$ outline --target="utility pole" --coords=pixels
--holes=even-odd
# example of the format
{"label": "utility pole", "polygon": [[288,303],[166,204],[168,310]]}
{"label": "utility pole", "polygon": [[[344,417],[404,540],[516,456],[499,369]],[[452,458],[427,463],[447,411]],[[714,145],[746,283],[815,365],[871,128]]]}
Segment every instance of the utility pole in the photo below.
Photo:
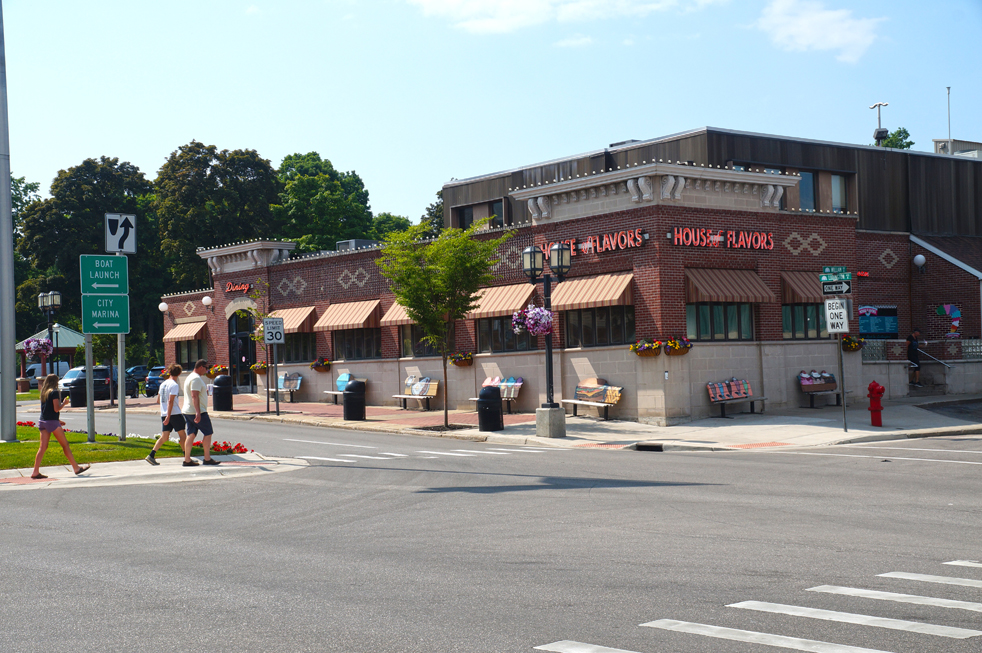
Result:
{"label": "utility pole", "polygon": [[889,135],[888,130],[882,128],[881,121],[881,107],[889,105],[885,102],[878,102],[868,108],[877,110],[877,121],[878,125],[876,130],[874,132],[874,139],[878,147],[882,147],[882,141],[886,139]]}
{"label": "utility pole", "polygon": [[16,442],[16,393],[14,370],[16,366],[15,309],[14,292],[15,288],[12,211],[10,153],[5,48],[3,32],[2,3],[0,3],[0,439],[7,442]]}
{"label": "utility pole", "polygon": [[946,87],[947,91],[948,116],[948,134],[949,146],[950,148],[951,134],[950,110],[950,86]]}

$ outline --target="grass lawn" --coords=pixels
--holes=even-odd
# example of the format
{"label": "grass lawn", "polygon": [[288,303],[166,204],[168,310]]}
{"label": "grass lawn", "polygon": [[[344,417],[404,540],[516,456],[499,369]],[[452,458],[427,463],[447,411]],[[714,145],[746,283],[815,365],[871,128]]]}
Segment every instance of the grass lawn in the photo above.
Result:
{"label": "grass lawn", "polygon": [[39,400],[39,389],[33,389],[25,393],[16,393],[16,401],[35,400]]}
{"label": "grass lawn", "polygon": [[[139,438],[129,438],[124,442],[120,442],[116,437],[96,435],[96,443],[88,443],[86,433],[66,433],[73,455],[79,464],[144,459],[153,447],[154,440]],[[22,442],[0,444],[0,469],[32,468],[39,444],[39,430],[35,427],[17,426],[17,438]],[[67,465],[68,463],[60,445],[55,438],[51,437],[48,449],[43,459],[42,466]],[[158,450],[157,457],[183,457],[183,453],[177,443],[167,442]],[[203,452],[202,447],[193,447],[193,455],[202,456]]]}

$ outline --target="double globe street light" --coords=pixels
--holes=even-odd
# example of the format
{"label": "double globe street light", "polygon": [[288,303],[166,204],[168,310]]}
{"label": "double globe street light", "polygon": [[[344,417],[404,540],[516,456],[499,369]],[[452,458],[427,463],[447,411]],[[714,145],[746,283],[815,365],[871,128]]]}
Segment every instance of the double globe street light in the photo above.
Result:
{"label": "double globe street light", "polygon": [[[544,252],[537,246],[529,246],[522,251],[522,265],[523,271],[532,284],[536,284],[540,275],[543,283],[543,293],[544,309],[551,312],[551,287],[554,273],[556,277],[556,283],[562,282],[570,270],[572,251],[568,243],[554,243],[549,251],[549,268],[551,273],[543,274]],[[554,385],[552,343],[552,332],[545,336],[546,348],[546,401],[536,412],[536,436],[541,437],[565,437],[565,412],[554,400]]]}
{"label": "double globe street light", "polygon": [[48,339],[53,348],[52,364],[57,361],[57,354],[54,350],[53,327],[53,315],[61,308],[62,302],[62,294],[58,291],[51,291],[47,293],[40,293],[38,296],[38,307],[42,313],[46,315],[48,326]]}

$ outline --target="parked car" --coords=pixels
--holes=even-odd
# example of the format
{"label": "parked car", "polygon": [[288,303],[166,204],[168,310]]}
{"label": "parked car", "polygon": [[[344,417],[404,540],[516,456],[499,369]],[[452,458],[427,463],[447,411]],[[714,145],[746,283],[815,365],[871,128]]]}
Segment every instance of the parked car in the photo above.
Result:
{"label": "parked car", "polygon": [[130,366],[126,371],[127,375],[132,376],[138,383],[146,380],[149,370],[148,366],[144,365]]}
{"label": "parked car", "polygon": [[[117,369],[113,368],[112,378],[110,382],[110,369],[106,366],[93,366],[94,391],[93,400],[110,399],[110,388],[118,389]],[[70,369],[59,382],[58,389],[63,392],[70,392],[72,386],[84,386],[86,382],[85,366]],[[125,382],[125,391],[128,396],[135,399],[138,395],[138,384],[134,378],[127,374]]]}
{"label": "parked car", "polygon": [[[37,377],[41,375],[42,371],[42,367],[40,363],[31,363],[25,370],[25,378],[29,378],[30,388],[38,388],[38,382]],[[54,373],[62,376],[69,371],[69,363],[66,361],[59,361],[56,363],[49,361],[46,366],[47,373]]]}
{"label": "parked car", "polygon": [[165,371],[165,366],[157,366],[149,369],[145,386],[145,393],[147,397],[152,397],[157,395],[160,385],[164,379],[161,375]]}

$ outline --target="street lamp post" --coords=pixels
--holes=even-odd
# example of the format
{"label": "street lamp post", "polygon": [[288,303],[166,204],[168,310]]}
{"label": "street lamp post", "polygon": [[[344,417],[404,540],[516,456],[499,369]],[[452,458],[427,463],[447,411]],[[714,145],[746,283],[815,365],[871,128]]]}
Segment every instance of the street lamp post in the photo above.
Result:
{"label": "street lamp post", "polygon": [[[551,312],[551,295],[552,273],[556,273],[556,283],[563,281],[571,266],[571,247],[565,243],[554,243],[549,252],[550,257],[549,262],[550,273],[543,274],[543,264],[544,254],[538,246],[531,246],[522,251],[522,263],[523,271],[532,284],[536,284],[539,277],[542,277],[544,309]],[[565,412],[554,400],[554,383],[552,345],[552,333],[546,335],[546,401],[536,412],[536,433],[538,437],[565,437]]]}
{"label": "street lamp post", "polygon": [[[54,344],[53,333],[53,317],[55,312],[60,309],[62,302],[62,297],[60,292],[56,291],[51,291],[48,293],[40,293],[38,296],[38,308],[47,316],[48,338],[50,343]],[[53,348],[52,357],[53,361],[56,355]]]}

